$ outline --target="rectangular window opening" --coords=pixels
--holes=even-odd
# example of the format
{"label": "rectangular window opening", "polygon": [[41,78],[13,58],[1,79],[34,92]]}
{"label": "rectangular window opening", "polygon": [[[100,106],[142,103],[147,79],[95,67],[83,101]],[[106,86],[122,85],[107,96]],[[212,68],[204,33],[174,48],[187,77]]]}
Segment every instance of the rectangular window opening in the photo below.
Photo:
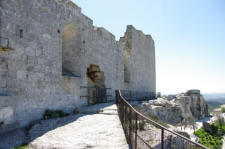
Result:
{"label": "rectangular window opening", "polygon": [[23,30],[21,28],[19,31],[19,37],[22,38],[23,38]]}

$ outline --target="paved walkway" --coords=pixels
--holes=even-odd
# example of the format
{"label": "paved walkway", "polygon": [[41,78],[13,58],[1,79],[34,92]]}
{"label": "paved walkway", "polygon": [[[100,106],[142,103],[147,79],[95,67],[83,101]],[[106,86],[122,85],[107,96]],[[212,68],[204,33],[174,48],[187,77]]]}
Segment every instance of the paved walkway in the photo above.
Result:
{"label": "paved walkway", "polygon": [[127,149],[129,148],[126,142],[125,136],[121,126],[119,118],[117,114],[117,108],[115,104],[102,104],[100,105],[92,106],[87,108],[79,109],[83,113],[90,113],[88,114],[79,114],[59,119],[43,121],[40,123],[33,126],[29,133],[30,137],[33,137],[32,141],[30,144],[31,148],[40,149],[85,149],[89,148],[94,149]]}

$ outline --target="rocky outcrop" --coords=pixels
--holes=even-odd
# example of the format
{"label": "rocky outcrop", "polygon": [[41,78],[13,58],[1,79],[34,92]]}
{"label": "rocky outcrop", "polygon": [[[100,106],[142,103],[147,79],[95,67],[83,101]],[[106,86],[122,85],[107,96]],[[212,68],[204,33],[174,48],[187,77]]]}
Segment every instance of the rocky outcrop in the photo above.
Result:
{"label": "rocky outcrop", "polygon": [[203,121],[202,123],[203,129],[207,132],[212,133],[212,130],[209,123]]}
{"label": "rocky outcrop", "polygon": [[190,90],[185,93],[180,94],[176,95],[172,95],[159,98],[155,100],[149,100],[151,101],[140,103],[142,104],[137,105],[138,109],[145,114],[155,116],[159,119],[163,121],[167,122],[171,124],[177,124],[198,119],[201,119],[209,115],[208,108],[208,106],[204,99],[199,90]]}

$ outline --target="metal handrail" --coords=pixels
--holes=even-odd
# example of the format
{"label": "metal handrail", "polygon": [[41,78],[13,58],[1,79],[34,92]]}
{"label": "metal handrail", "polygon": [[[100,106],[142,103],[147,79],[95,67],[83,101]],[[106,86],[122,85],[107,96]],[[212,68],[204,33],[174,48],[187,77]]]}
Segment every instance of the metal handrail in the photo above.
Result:
{"label": "metal handrail", "polygon": [[[124,129],[126,134],[127,133],[129,137],[128,140],[132,146],[132,147],[136,149],[137,147],[137,136],[139,137],[141,137],[137,135],[137,117],[139,117],[145,120],[146,120],[155,126],[161,129],[161,149],[164,149],[164,132],[167,131],[171,133],[176,136],[180,137],[181,138],[189,143],[192,143],[190,144],[195,145],[196,148],[199,147],[203,149],[210,149],[203,145],[193,141],[192,140],[181,135],[169,129],[145,116],[138,111],[131,105],[130,104],[122,95],[120,90],[117,90],[116,93],[116,103],[118,107],[119,115]],[[126,115],[121,115],[120,106],[121,103],[126,105],[130,110],[130,113],[128,114],[131,114],[131,111],[135,113],[136,117],[136,122],[135,139],[135,143],[132,143],[131,137],[129,133],[129,132],[126,132],[126,129],[131,129],[129,128],[125,128],[124,123],[123,124],[122,119],[125,117],[123,116],[129,117]],[[142,141],[144,141],[143,138]],[[144,142],[145,144],[147,143],[145,142]],[[129,119],[128,117],[127,119]]]}
{"label": "metal handrail", "polygon": [[144,91],[136,90],[120,90],[121,94],[124,98],[126,98],[127,101],[134,101],[132,100],[139,101],[153,99],[155,99],[157,97],[157,93],[155,92]]}

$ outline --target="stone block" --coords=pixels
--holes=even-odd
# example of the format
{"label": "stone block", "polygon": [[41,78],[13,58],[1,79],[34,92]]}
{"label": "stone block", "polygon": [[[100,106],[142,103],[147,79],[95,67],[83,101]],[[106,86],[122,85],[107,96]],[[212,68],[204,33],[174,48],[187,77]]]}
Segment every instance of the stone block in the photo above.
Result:
{"label": "stone block", "polygon": [[39,56],[43,54],[43,49],[39,48],[37,48],[36,51],[36,56]]}
{"label": "stone block", "polygon": [[0,88],[0,96],[7,96],[6,89],[7,88]]}
{"label": "stone block", "polygon": [[17,79],[23,79],[21,80],[27,79],[27,71],[22,70],[18,70],[20,71],[17,71]]}
{"label": "stone block", "polygon": [[37,43],[33,42],[30,42],[28,47],[25,48],[25,54],[29,56],[35,56],[36,55],[35,50],[36,52]]}
{"label": "stone block", "polygon": [[1,63],[0,64],[0,71],[7,71],[8,67],[8,64],[5,62]]}
{"label": "stone block", "polygon": [[28,78],[30,81],[34,81],[43,80],[45,76],[43,73],[34,72],[36,73],[30,72],[32,73],[28,73]]}
{"label": "stone block", "polygon": [[0,78],[2,79],[6,79],[7,77],[7,71],[0,71]]}
{"label": "stone block", "polygon": [[0,64],[4,63],[5,62],[5,58],[0,56]]}
{"label": "stone block", "polygon": [[36,57],[34,56],[27,56],[27,64],[29,64],[34,65],[38,63],[38,61]]}
{"label": "stone block", "polygon": [[5,88],[7,83],[5,82],[7,82],[6,79],[3,79],[2,81],[1,79],[0,88]]}
{"label": "stone block", "polygon": [[8,47],[8,44],[9,42],[7,38],[1,38],[0,36],[0,46],[3,47]]}
{"label": "stone block", "polygon": [[11,123],[12,123],[13,119],[14,111],[12,107],[0,107],[0,126],[3,125],[7,125]]}

